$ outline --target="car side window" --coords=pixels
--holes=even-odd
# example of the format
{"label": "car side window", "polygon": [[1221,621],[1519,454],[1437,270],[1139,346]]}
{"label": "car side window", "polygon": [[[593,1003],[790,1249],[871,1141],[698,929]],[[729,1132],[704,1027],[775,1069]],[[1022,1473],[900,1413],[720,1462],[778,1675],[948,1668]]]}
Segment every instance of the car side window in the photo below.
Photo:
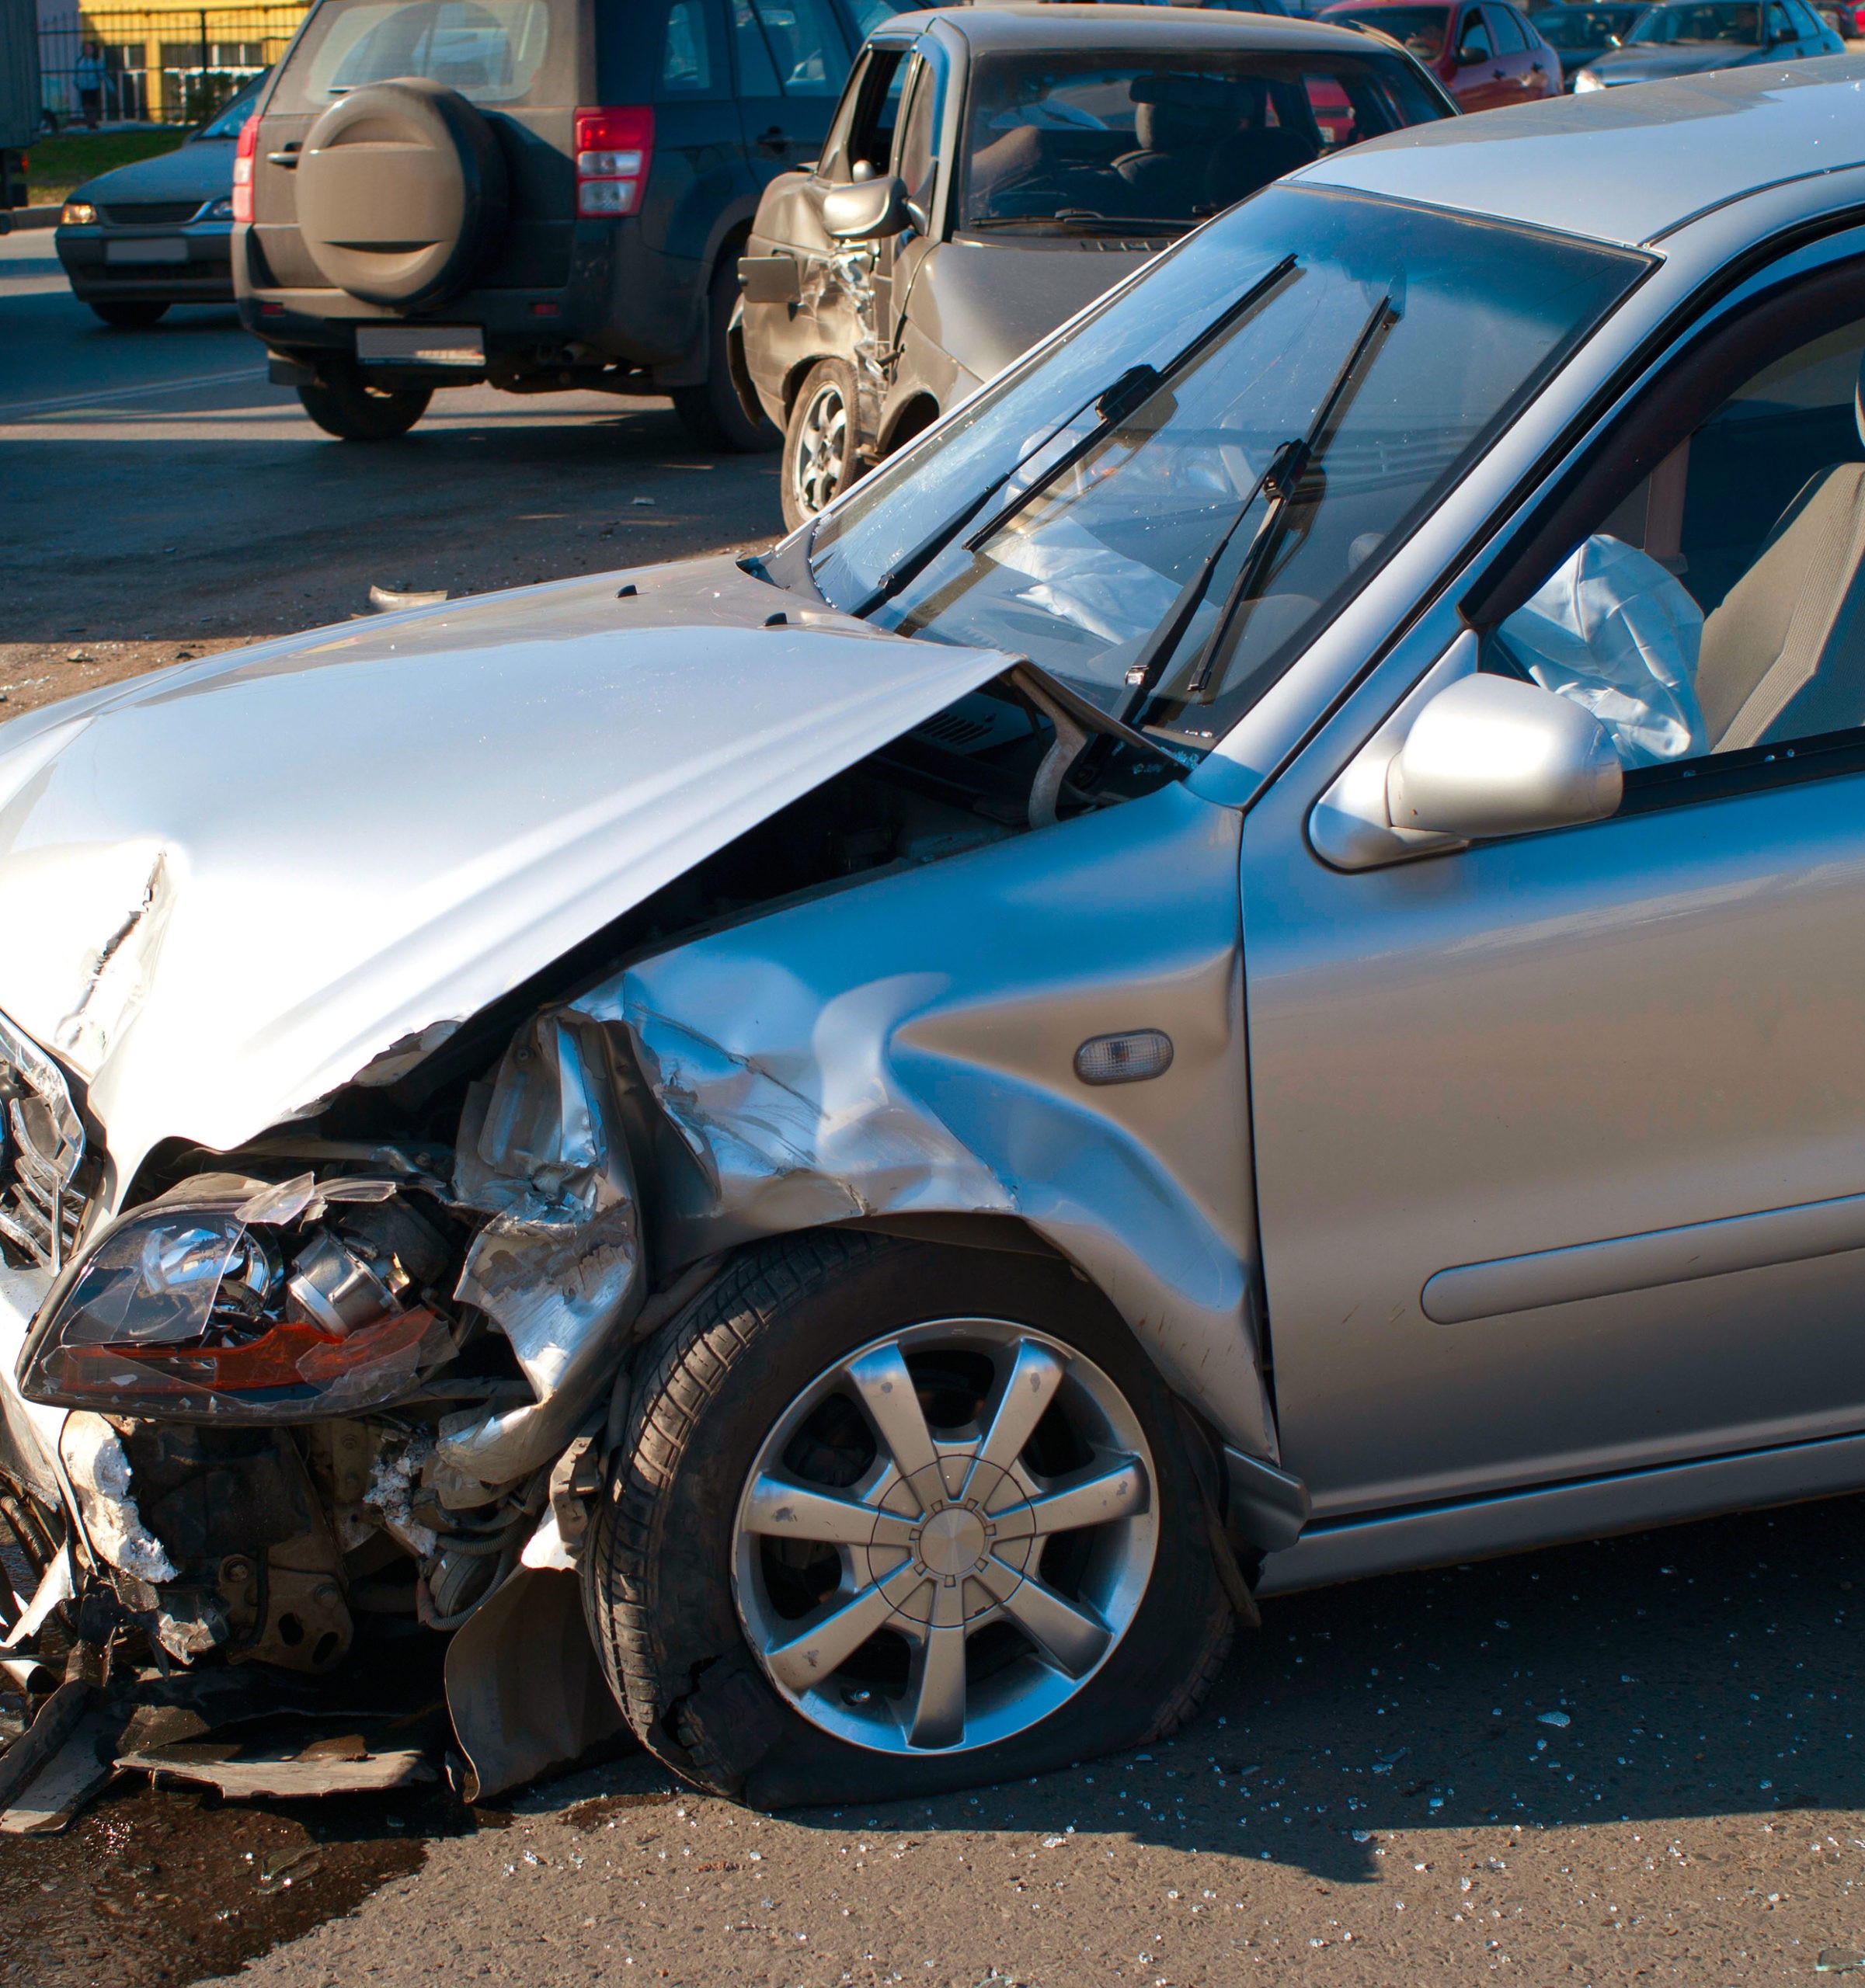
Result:
{"label": "car side window", "polygon": [[657,101],[678,101],[723,95],[722,53],[716,47],[711,0],[673,0],[667,16],[656,93]]}
{"label": "car side window", "polygon": [[1474,9],[1466,13],[1456,52],[1456,61],[1459,65],[1467,65],[1492,59],[1492,50],[1489,35],[1481,12]]}
{"label": "car side window", "polygon": [[848,55],[840,30],[826,0],[747,0],[760,28],[781,92],[786,96],[832,96],[838,92],[847,70]]}
{"label": "car side window", "polygon": [[1485,15],[1494,34],[1498,53],[1505,54],[1526,52],[1529,44],[1518,18],[1509,8],[1492,5],[1485,8]]}
{"label": "car side window", "polygon": [[908,197],[924,207],[930,207],[936,162],[938,75],[934,65],[921,58],[913,62],[905,115],[901,125],[894,170],[906,189]]}
{"label": "car side window", "polygon": [[1790,41],[1798,39],[1798,30],[1790,21],[1784,8],[1777,4],[1768,6],[1766,18],[1766,40],[1771,43]]}
{"label": "car side window", "polygon": [[747,0],[731,0],[733,46],[739,96],[749,98],[775,97],[780,94],[776,68],[762,29]]}
{"label": "car side window", "polygon": [[819,169],[820,177],[840,183],[854,179],[858,165],[868,169],[865,176],[877,176],[887,172],[892,154],[892,141],[910,50],[885,45],[869,48],[858,63],[836,115]]}
{"label": "car side window", "polygon": [[[1778,766],[1811,753],[1865,746],[1865,314],[1834,325],[1806,335],[1791,320],[1741,378],[1719,381],[1709,403],[1672,415],[1648,473],[1606,512],[1578,516],[1566,548],[1526,599],[1483,637],[1481,668],[1530,680],[1584,705],[1604,725],[1626,767],[1695,773]],[[1854,290],[1848,308],[1865,310],[1865,296]]]}

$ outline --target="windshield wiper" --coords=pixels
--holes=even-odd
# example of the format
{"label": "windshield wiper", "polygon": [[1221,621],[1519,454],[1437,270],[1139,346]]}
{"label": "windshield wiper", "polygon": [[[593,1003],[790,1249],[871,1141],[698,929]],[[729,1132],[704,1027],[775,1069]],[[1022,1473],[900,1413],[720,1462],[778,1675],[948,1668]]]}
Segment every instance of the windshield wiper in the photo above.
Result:
{"label": "windshield wiper", "polygon": [[1310,471],[1319,467],[1330,440],[1328,427],[1376,343],[1398,320],[1390,293],[1383,295],[1369,316],[1319,405],[1305,434],[1281,443],[1233,516],[1180,593],[1170,612],[1148,639],[1126,675],[1133,692],[1120,714],[1122,721],[1133,725],[1149,701],[1174,652],[1194,618],[1230,544],[1261,493],[1269,500],[1215,625],[1203,645],[1185,686],[1187,700],[1199,695],[1206,686],[1227,631],[1239,609],[1251,600],[1280,544],[1283,523],[1297,488]]}
{"label": "windshield wiper", "polygon": [[965,544],[973,553],[1003,524],[1179,372],[1266,293],[1296,268],[1298,258],[1290,254],[1230,305],[1169,360],[1164,370],[1144,363],[1132,367],[1051,429],[1042,440],[996,477],[952,518],[947,519],[884,574],[869,595],[850,611],[854,618],[865,619],[910,584],[1022,469],[1092,406],[1100,417],[1096,426],[1027,490],[1014,498]]}
{"label": "windshield wiper", "polygon": [[1168,360],[1163,370],[1142,364],[1127,370],[1103,393],[1095,405],[1101,419],[1027,487],[1011,498],[965,542],[965,550],[976,553],[1022,511],[1038,499],[1207,349],[1240,317],[1296,267],[1297,259],[1291,254],[1229,306]]}

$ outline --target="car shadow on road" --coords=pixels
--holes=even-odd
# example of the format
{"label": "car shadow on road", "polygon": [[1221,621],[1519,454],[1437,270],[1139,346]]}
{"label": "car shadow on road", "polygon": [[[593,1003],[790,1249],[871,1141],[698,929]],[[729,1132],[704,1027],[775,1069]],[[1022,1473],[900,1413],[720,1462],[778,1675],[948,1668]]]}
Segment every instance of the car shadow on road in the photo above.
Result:
{"label": "car shadow on road", "polygon": [[[1865,1499],[1853,1496],[1453,1568],[1374,1580],[1265,1602],[1261,1631],[1244,1634],[1206,1712],[1174,1739],[1025,1785],[867,1810],[858,1819],[885,1829],[1001,1828],[1105,1832],[1156,1847],[1272,1861],[1334,1882],[1372,1882],[1386,1836],[1500,1834],[1597,1823],[1865,1809],[1856,1687],[1857,1621],[1865,1603]],[[852,1810],[795,1815],[793,1822],[845,1830]]]}

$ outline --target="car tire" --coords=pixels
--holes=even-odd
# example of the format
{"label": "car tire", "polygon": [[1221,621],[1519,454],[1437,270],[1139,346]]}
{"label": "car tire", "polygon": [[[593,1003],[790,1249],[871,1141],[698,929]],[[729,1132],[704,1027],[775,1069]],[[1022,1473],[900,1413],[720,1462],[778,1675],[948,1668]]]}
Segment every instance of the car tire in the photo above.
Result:
{"label": "car tire", "polygon": [[[1110,1305],[1060,1259],[823,1230],[758,1246],[741,1256],[644,1351],[629,1416],[583,1557],[584,1604],[604,1670],[635,1736],[672,1770],[712,1791],[766,1807],[906,1798],[1047,1771],[1171,1733],[1197,1712],[1227,1656],[1234,1621],[1182,1423],[1163,1384]],[[889,1531],[854,1547],[823,1547],[772,1528],[818,1523],[812,1505],[799,1522],[788,1500],[812,1485],[834,1504],[832,1530],[859,1498]],[[1013,1425],[1011,1471],[973,1498],[983,1458],[942,1498],[924,1493],[926,1470],[950,1477],[1014,1416],[1028,1382],[1041,1418],[1027,1439]],[[890,1442],[857,1399],[910,1404],[895,1434],[938,1427],[944,1460],[903,1475],[913,1442]],[[1060,1483],[1077,1500],[1060,1531],[1038,1538],[1027,1500]],[[828,1622],[851,1597],[877,1632],[844,1651]],[[905,1364],[911,1390],[888,1387]],[[985,1510],[998,1531],[981,1547]]]}
{"label": "car tire", "polygon": [[385,389],[371,385],[357,367],[342,363],[324,368],[315,384],[301,386],[297,390],[302,405],[312,421],[332,436],[350,440],[381,440],[398,438],[410,430],[425,412],[433,395],[431,388]]}
{"label": "car tire", "polygon": [[861,474],[865,466],[859,454],[855,374],[851,366],[837,358],[817,361],[805,377],[793,401],[785,431],[780,480],[781,506],[787,528],[793,530],[822,509]]}
{"label": "car tire", "polygon": [[782,438],[773,423],[760,415],[754,421],[744,408],[732,378],[727,339],[731,314],[738,300],[737,251],[731,248],[721,259],[709,290],[708,372],[704,383],[673,388],[671,394],[676,412],[693,440],[703,447],[734,454],[764,453],[778,447]]}
{"label": "car tire", "polygon": [[120,329],[146,328],[157,323],[169,310],[169,304],[161,301],[92,301],[89,307],[105,325]]}

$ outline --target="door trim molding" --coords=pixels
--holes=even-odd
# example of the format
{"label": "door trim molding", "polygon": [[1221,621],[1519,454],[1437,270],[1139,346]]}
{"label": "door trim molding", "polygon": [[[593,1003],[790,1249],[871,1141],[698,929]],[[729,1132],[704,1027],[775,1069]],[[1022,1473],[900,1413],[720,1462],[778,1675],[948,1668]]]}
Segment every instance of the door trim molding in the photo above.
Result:
{"label": "door trim molding", "polygon": [[1865,1249],[1865,1194],[1857,1194],[1448,1268],[1432,1275],[1421,1288],[1420,1302],[1426,1317],[1441,1325],[1460,1323]]}

